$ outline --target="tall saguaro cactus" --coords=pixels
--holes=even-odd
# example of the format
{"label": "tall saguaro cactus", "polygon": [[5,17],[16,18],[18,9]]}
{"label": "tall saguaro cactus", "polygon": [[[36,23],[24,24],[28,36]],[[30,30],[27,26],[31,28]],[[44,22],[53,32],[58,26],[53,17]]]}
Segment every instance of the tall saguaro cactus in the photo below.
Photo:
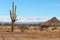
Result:
{"label": "tall saguaro cactus", "polygon": [[12,2],[12,10],[10,10],[10,16],[12,24],[11,25],[11,31],[13,32],[14,23],[16,20],[16,6],[14,6],[14,2]]}

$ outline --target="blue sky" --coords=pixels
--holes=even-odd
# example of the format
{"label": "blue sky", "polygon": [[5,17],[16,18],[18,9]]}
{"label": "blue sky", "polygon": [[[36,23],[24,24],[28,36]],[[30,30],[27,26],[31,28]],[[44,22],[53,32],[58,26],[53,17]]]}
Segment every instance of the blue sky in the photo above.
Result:
{"label": "blue sky", "polygon": [[[53,16],[60,17],[59,13],[60,15],[60,0],[14,0],[15,4],[17,7],[17,16],[28,17],[52,17]],[[12,0],[0,0],[0,15],[5,16],[9,16],[9,11],[11,8],[12,4]]]}
{"label": "blue sky", "polygon": [[[26,17],[25,18],[27,17],[32,18],[36,18],[34,17],[38,18],[43,17],[43,18],[46,17],[50,18],[48,17],[52,17],[57,16],[55,17],[60,18],[60,0],[14,0],[14,2],[17,7],[17,16],[20,17],[18,16],[22,17]],[[12,4],[12,0],[0,0],[0,16],[7,16],[7,18],[10,14],[9,11],[11,8]]]}

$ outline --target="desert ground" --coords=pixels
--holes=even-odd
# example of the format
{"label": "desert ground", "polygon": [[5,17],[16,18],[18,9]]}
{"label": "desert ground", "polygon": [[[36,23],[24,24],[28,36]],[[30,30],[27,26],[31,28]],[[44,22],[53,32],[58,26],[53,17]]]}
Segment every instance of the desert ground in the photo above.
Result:
{"label": "desert ground", "polygon": [[2,33],[1,31],[0,36],[0,40],[60,40],[60,36],[59,33],[53,33],[47,34],[49,33],[43,33],[43,32],[39,34],[40,33],[25,33],[13,32],[14,33],[8,32],[4,32]]}
{"label": "desert ground", "polygon": [[25,30],[25,32],[21,32],[20,29],[19,29],[16,27],[14,27],[14,32],[11,32],[11,27],[9,26],[2,26],[4,27],[0,26],[0,40],[60,40],[60,30],[59,32],[60,28],[60,27],[56,27],[58,28],[55,30],[51,30],[52,27],[48,28],[47,32],[46,30],[42,31],[38,30],[39,29],[33,30],[31,27],[29,30]]}

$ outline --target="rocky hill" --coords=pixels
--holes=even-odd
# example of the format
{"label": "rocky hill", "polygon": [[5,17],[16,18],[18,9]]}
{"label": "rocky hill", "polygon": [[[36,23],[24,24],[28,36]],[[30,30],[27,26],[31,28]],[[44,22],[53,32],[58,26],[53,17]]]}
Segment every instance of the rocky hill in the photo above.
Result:
{"label": "rocky hill", "polygon": [[55,17],[52,18],[47,21],[42,24],[44,25],[55,26],[60,26],[60,21]]}

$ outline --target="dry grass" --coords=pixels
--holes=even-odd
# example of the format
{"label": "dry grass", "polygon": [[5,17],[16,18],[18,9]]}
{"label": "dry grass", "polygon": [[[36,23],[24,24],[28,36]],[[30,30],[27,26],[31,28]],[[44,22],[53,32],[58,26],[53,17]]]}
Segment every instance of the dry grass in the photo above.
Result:
{"label": "dry grass", "polygon": [[[58,28],[56,30],[52,30],[51,31],[52,27],[48,28],[46,32],[46,30],[42,31],[41,31],[38,29],[35,30],[31,29],[24,31],[26,32],[21,33],[19,28],[17,27],[19,26],[14,27],[14,32],[5,32],[7,31],[11,31],[11,27],[9,26],[2,26],[4,27],[0,26],[0,40],[49,40],[47,39],[52,40],[57,40],[58,39],[59,40],[60,38],[60,27],[56,27]],[[2,31],[3,31],[3,32],[2,33]]]}
{"label": "dry grass", "polygon": [[53,40],[51,39],[55,40],[59,39],[58,40],[60,39],[60,34],[59,36],[60,33],[42,33],[44,32],[38,33],[25,33],[15,32],[11,33],[13,32],[1,32],[0,35],[0,39],[9,40],[41,40],[39,39],[43,40],[47,40],[45,39],[49,40]]}

